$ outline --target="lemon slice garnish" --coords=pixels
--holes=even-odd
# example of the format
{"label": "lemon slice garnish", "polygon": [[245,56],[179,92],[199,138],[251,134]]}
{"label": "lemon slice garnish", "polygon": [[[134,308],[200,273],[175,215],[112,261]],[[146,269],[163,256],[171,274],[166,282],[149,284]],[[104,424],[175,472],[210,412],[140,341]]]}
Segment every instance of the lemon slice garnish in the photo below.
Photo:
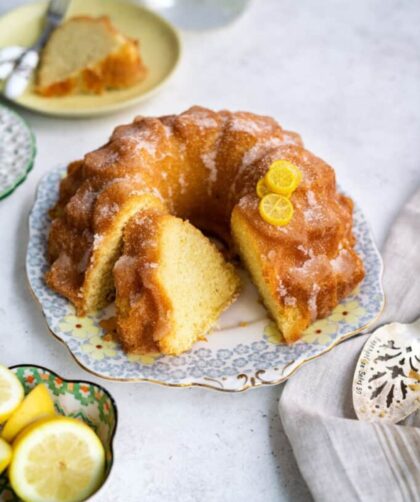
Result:
{"label": "lemon slice garnish", "polygon": [[28,394],[15,410],[7,421],[1,434],[2,438],[9,442],[13,441],[16,435],[27,426],[38,419],[55,414],[54,404],[48,390],[44,384],[39,384]]}
{"label": "lemon slice garnish", "polygon": [[270,166],[270,168],[277,168],[282,166],[286,166],[295,171],[298,178],[298,182],[299,184],[302,179],[303,175],[302,176],[302,172],[296,165],[289,161],[285,159],[281,159],[274,161]]}
{"label": "lemon slice garnish", "polygon": [[286,160],[277,160],[271,165],[264,179],[267,186],[272,192],[284,195],[289,195],[296,189],[302,178],[302,174],[298,167]]}
{"label": "lemon slice garnish", "polygon": [[262,178],[257,182],[256,189],[257,196],[261,198],[270,193],[270,191],[265,182],[264,178]]}
{"label": "lemon slice garnish", "polygon": [[271,193],[262,198],[259,204],[259,211],[262,218],[268,223],[278,226],[283,226],[289,223],[293,215],[293,206],[289,199],[283,195]]}
{"label": "lemon slice garnish", "polygon": [[7,442],[0,438],[0,474],[6,469],[10,462],[12,457],[12,448]]}
{"label": "lemon slice garnish", "polygon": [[9,470],[9,480],[15,492],[21,499],[36,502],[74,502],[84,500],[97,490],[104,478],[105,462],[105,455],[103,446],[100,440],[93,430],[80,420],[66,417],[54,417],[40,420],[27,428],[17,437],[13,445],[13,455]]}
{"label": "lemon slice garnish", "polygon": [[0,423],[2,423],[9,418],[9,417],[19,405],[23,399],[24,395],[24,389],[20,382],[14,373],[4,366],[0,366]]}

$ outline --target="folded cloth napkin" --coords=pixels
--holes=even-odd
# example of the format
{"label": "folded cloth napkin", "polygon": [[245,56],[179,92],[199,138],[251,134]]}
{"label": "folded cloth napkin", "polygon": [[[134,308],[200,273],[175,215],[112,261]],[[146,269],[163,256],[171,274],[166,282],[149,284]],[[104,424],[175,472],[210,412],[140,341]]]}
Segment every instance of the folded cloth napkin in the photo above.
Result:
{"label": "folded cloth napkin", "polygon": [[[315,500],[324,502],[333,501],[382,501],[411,501],[420,500],[420,412],[418,411],[399,425],[362,422],[357,420],[352,403],[352,382],[359,354],[369,335],[363,335],[343,343],[320,358],[304,366],[285,386],[279,404],[279,410],[284,429],[290,441],[299,467]],[[378,325],[394,321],[413,322],[420,314],[420,188],[399,215],[391,230],[384,249],[384,286],[386,298],[386,306]]]}

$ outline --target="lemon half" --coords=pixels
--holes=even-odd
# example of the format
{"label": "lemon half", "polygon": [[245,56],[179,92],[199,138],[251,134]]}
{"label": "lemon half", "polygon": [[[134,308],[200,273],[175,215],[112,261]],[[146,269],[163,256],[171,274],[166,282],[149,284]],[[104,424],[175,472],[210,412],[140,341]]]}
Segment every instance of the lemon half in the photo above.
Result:
{"label": "lemon half", "polygon": [[12,457],[12,448],[7,442],[0,438],[0,474],[6,469],[10,462]]}
{"label": "lemon half", "polygon": [[17,377],[13,372],[4,366],[0,366],[0,424],[7,420],[12,413],[19,405],[23,399],[24,395],[24,389]]}
{"label": "lemon half", "polygon": [[97,490],[103,481],[105,469],[105,454],[103,446],[100,440],[93,430],[80,420],[67,417],[54,417],[40,420],[26,428],[16,439],[13,445],[14,453],[9,469],[9,476],[10,482],[17,495],[25,501],[38,502],[79,502],[84,500]]}

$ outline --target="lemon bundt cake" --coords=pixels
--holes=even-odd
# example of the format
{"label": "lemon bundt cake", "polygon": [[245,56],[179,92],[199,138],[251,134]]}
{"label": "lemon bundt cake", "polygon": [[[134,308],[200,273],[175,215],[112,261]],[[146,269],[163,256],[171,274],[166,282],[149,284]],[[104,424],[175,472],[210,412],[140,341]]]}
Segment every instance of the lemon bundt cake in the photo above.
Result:
{"label": "lemon bundt cake", "polygon": [[116,294],[117,329],[122,346],[129,353],[143,353],[157,350],[165,354],[179,354],[191,348],[192,344],[203,337],[216,321],[223,310],[232,303],[239,290],[240,281],[232,264],[226,263],[221,253],[212,242],[195,227],[179,218],[156,210],[148,210],[140,212],[129,221],[124,231],[124,244],[123,253],[116,263],[114,270]]}
{"label": "lemon bundt cake", "polygon": [[[199,107],[194,107],[181,114],[158,118],[138,117],[133,123],[116,128],[107,144],[69,166],[68,175],[61,181],[59,198],[51,213],[53,219],[48,244],[51,266],[46,275],[48,285],[73,302],[80,316],[107,305],[115,289],[111,271],[121,251],[123,227],[137,211],[163,206],[168,213],[190,221],[193,225],[222,239],[230,249],[236,249],[244,264],[249,270],[267,307],[278,324],[288,342],[296,340],[307,326],[316,319],[325,316],[362,280],[364,273],[363,265],[353,248],[351,200],[337,192],[334,172],[331,167],[305,149],[298,135],[284,130],[271,118],[244,112],[215,112]],[[276,226],[264,221],[258,211],[257,183],[265,174],[272,163],[279,159],[289,160],[299,169],[303,178],[290,198],[295,210],[291,220],[286,226]]]}
{"label": "lemon bundt cake", "polygon": [[36,91],[43,96],[61,96],[77,93],[100,93],[107,89],[115,89],[128,87],[144,79],[147,71],[140,58],[138,42],[130,39],[119,33],[107,17],[94,18],[87,16],[78,16],[69,19],[59,26],[50,37],[42,53],[40,66],[37,76],[37,82]]}

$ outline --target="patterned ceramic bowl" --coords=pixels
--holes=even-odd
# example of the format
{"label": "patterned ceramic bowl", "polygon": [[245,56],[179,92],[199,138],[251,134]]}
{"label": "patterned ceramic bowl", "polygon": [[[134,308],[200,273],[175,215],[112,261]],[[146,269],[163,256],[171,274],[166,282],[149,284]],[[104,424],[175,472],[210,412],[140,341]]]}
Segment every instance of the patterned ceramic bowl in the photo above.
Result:
{"label": "patterned ceramic bowl", "polygon": [[[114,400],[104,388],[95,383],[78,380],[66,380],[46,368],[30,365],[19,365],[9,368],[16,374],[27,393],[39,383],[44,383],[48,388],[53,398],[57,412],[63,415],[83,420],[96,432],[104,445],[106,456],[106,472],[103,484],[99,490],[101,490],[109,476],[113,463],[113,442],[117,425],[117,408]],[[4,473],[0,478],[0,502],[18,502],[19,500],[9,485],[7,477]]]}

